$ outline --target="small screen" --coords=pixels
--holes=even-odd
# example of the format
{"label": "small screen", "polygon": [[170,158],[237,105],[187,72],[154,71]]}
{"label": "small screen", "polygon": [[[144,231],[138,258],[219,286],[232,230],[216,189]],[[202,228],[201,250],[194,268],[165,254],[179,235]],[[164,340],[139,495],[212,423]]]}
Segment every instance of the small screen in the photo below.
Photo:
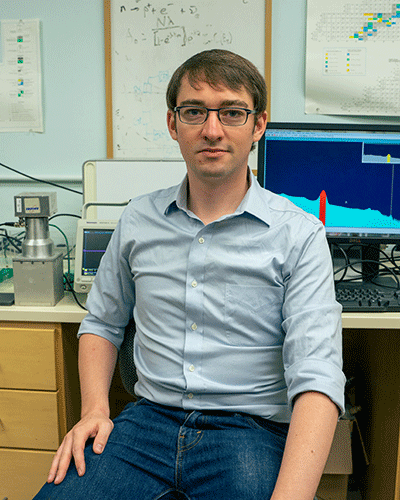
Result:
{"label": "small screen", "polygon": [[113,232],[113,229],[89,229],[85,228],[83,232],[82,268],[82,276],[95,276],[97,272],[101,259],[105,252]]}

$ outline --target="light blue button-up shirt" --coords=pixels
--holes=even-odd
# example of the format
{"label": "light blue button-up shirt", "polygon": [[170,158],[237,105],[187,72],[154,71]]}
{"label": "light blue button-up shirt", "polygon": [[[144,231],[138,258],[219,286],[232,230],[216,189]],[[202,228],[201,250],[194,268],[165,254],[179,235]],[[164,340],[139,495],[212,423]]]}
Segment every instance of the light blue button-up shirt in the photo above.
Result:
{"label": "light blue button-up shirt", "polygon": [[123,340],[124,328],[133,314],[136,325],[134,356],[138,377],[135,389],[137,395],[162,404],[191,409],[222,409],[253,414],[281,422],[289,422],[293,398],[304,391],[317,391],[326,394],[343,410],[344,402],[344,376],[342,372],[341,335],[341,307],[335,300],[331,259],[323,225],[313,216],[304,212],[285,199],[263,189],[251,173],[251,186],[236,212],[206,226],[186,207],[186,178],[181,185],[136,198],[125,209],[103,258],[87,302],[89,312],[78,332],[100,335],[119,347]]}

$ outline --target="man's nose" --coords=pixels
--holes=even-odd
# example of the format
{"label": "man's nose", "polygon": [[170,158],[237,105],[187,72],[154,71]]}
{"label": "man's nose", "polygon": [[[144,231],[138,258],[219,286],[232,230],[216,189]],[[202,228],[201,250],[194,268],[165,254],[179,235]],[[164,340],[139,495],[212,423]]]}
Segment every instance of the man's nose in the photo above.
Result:
{"label": "man's nose", "polygon": [[204,122],[202,132],[203,136],[214,140],[220,138],[223,134],[223,126],[218,117],[218,111],[209,111],[208,114],[207,120]]}

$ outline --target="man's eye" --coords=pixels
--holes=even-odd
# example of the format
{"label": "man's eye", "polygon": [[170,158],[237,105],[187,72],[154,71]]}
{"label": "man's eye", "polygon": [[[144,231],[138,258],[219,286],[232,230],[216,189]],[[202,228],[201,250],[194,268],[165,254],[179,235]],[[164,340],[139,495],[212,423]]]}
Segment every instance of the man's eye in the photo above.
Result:
{"label": "man's eye", "polygon": [[243,110],[237,109],[224,109],[220,111],[222,112],[223,116],[231,118],[239,118],[243,116],[245,114]]}
{"label": "man's eye", "polygon": [[193,117],[202,116],[205,114],[205,110],[204,110],[200,108],[186,108],[184,111],[185,116],[189,117]]}

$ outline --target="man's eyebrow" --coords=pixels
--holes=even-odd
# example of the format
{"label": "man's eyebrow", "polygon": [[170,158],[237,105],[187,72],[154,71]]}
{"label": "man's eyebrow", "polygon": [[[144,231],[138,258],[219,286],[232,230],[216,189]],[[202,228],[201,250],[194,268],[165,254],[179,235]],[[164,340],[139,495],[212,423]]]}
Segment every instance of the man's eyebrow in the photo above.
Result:
{"label": "man's eyebrow", "polygon": [[239,100],[225,100],[221,105],[221,107],[237,107],[248,108],[249,106],[247,102]]}
{"label": "man's eyebrow", "polygon": [[[219,107],[235,107],[248,108],[249,106],[247,102],[240,100],[226,100],[221,102]],[[191,105],[198,106],[207,107],[204,101],[199,100],[195,99],[188,99],[183,101],[178,105],[180,106],[184,106]]]}
{"label": "man's eyebrow", "polygon": [[188,99],[183,101],[178,105],[181,106],[192,105],[205,107],[205,103],[203,101],[194,99]]}

